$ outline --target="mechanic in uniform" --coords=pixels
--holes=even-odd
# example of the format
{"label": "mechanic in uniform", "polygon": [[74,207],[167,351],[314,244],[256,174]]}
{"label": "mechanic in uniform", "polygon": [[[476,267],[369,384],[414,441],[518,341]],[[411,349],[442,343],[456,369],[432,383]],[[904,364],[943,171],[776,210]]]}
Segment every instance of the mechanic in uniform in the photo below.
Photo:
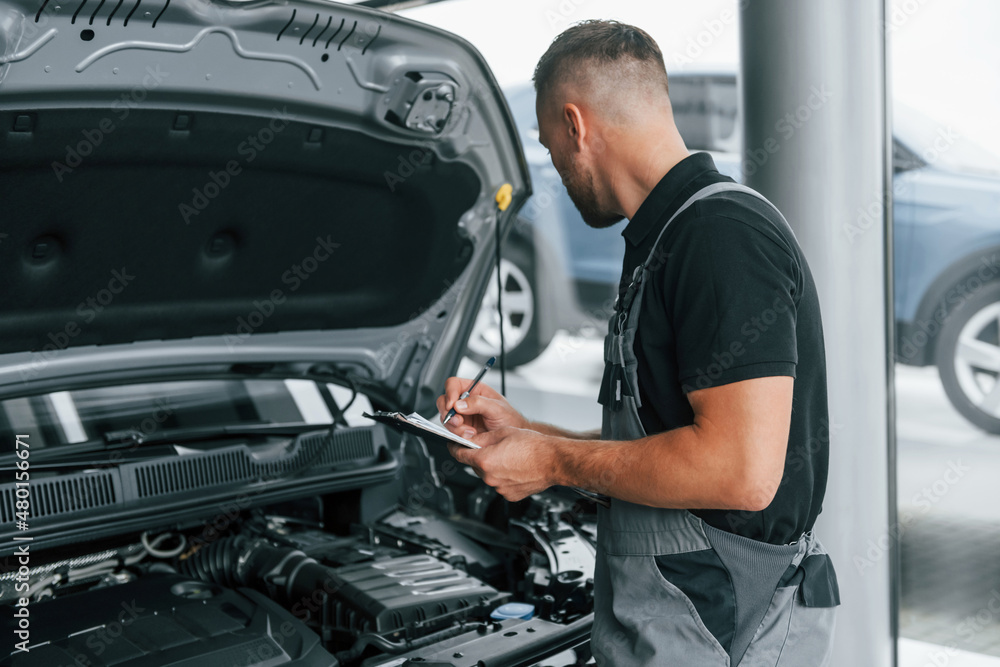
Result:
{"label": "mechanic in uniform", "polygon": [[588,21],[571,27],[555,39],[534,70],[539,136],[584,220],[590,227],[605,228],[625,218],[625,257],[618,298],[604,346],[605,368],[599,399],[604,409],[601,433],[576,433],[525,419],[502,396],[481,382],[465,402],[456,400],[472,381],[451,377],[436,405],[443,416],[454,405],[458,411],[447,427],[482,446],[478,451],[451,445],[451,454],[512,502],[556,485],[581,487],[610,497],[610,508],[599,507],[592,649],[599,666],[810,667],[829,664],[838,587],[831,561],[812,532],[825,492],[830,434],[822,327],[816,287],[793,233],[779,211],[759,194],[718,173],[709,153],[689,153],[674,123],[663,56],[654,40],[643,30],[613,21]]}

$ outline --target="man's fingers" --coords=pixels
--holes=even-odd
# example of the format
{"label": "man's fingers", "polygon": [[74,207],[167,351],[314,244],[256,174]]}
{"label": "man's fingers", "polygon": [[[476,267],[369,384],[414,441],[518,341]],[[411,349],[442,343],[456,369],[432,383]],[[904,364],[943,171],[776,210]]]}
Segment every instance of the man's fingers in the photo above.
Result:
{"label": "man's fingers", "polygon": [[459,462],[466,465],[472,465],[474,457],[474,451],[466,447],[453,443],[449,443],[447,446],[452,456]]}
{"label": "man's fingers", "polygon": [[[450,377],[446,380],[444,396],[445,398],[445,410],[450,409],[461,394],[468,390],[473,383],[473,379],[467,378]],[[500,395],[492,389],[485,382],[480,382],[472,391],[471,396],[485,396],[489,398],[496,398]]]}
{"label": "man's fingers", "polygon": [[483,396],[471,395],[465,399],[455,402],[455,408],[457,413],[467,415],[481,415],[487,418],[500,418],[504,408],[498,401]]}
{"label": "man's fingers", "polygon": [[461,394],[472,384],[473,380],[464,378],[451,377],[446,380],[445,389],[446,409],[450,409]]}
{"label": "man's fingers", "polygon": [[[436,401],[436,405],[439,415],[439,419],[443,423],[451,406],[456,401],[452,400],[449,404],[449,398],[445,395],[441,395]],[[456,413],[448,422],[445,426],[450,427],[461,427],[464,423],[464,419]]]}
{"label": "man's fingers", "polygon": [[481,447],[486,447],[502,440],[507,434],[507,429],[502,429],[495,431],[486,431],[470,436],[466,436],[467,439]]}
{"label": "man's fingers", "polygon": [[[446,380],[445,389],[445,393],[437,399],[436,405],[442,421],[458,399],[465,387],[469,386],[472,381],[463,378],[451,377]],[[449,425],[453,422],[449,419]]]}
{"label": "man's fingers", "polygon": [[[481,396],[471,395],[464,399],[455,401],[452,406],[456,412],[448,422],[447,426],[452,428],[457,434],[462,432],[456,429],[465,425],[466,421],[461,415],[473,416],[479,414],[488,417],[498,416],[501,408],[496,401]],[[441,411],[443,421],[443,419],[451,408]]]}

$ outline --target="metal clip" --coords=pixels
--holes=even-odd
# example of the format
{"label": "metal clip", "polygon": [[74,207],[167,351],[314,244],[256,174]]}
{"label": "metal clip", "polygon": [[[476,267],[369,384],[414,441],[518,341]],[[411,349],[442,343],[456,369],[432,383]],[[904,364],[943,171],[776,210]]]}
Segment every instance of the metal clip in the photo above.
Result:
{"label": "metal clip", "polygon": [[616,412],[621,409],[623,404],[622,393],[623,366],[617,363],[612,366],[612,370],[610,380],[611,387],[614,392],[609,409]]}

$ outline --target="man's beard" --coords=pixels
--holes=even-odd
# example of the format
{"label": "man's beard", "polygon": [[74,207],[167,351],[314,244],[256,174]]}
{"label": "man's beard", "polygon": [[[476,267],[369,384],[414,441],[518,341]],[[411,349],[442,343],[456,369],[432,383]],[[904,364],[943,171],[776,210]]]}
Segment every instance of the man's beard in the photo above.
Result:
{"label": "man's beard", "polygon": [[623,215],[601,209],[598,201],[592,173],[581,171],[574,160],[568,172],[562,179],[570,198],[580,213],[585,223],[592,228],[601,229],[609,227],[623,220]]}

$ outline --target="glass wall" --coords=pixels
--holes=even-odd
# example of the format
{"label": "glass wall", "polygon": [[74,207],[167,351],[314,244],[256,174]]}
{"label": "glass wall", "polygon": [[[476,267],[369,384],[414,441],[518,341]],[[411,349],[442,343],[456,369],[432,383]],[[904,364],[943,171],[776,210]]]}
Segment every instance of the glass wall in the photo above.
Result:
{"label": "glass wall", "polygon": [[993,34],[1000,23],[1000,5],[984,0],[941,3],[894,0],[885,26],[890,45],[894,132],[893,157],[893,253],[895,286],[898,512],[895,534],[899,544],[901,582],[899,616],[901,665],[1000,665],[1000,459],[1000,161],[1000,48]]}

